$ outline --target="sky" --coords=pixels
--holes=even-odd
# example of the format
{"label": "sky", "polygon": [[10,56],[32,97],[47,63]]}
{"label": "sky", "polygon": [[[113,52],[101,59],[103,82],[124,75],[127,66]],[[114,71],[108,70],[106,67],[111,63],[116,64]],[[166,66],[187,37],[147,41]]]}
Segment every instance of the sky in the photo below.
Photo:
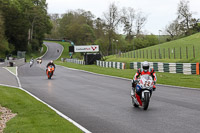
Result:
{"label": "sky", "polygon": [[[157,35],[159,34],[159,30],[162,31],[160,34],[165,34],[164,31],[166,26],[170,24],[172,21],[176,19],[177,15],[177,10],[178,4],[181,0],[45,0],[48,4],[48,13],[56,13],[61,14],[65,13],[70,10],[83,9],[86,11],[91,11],[93,15],[94,14],[96,18],[98,17],[103,18],[103,13],[108,11],[109,4],[110,5],[113,1],[120,8],[127,7],[131,7],[135,9],[136,11],[140,11],[144,13],[143,14],[147,16],[147,20],[145,25],[142,29],[148,34],[152,34],[150,33]],[[189,0],[189,3],[190,11],[195,13],[192,17],[199,18],[200,18],[200,0]]]}

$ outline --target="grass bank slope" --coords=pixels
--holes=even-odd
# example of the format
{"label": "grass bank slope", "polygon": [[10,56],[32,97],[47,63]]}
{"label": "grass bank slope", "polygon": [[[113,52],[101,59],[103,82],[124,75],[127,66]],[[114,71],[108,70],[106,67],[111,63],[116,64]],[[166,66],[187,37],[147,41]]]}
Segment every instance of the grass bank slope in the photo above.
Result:
{"label": "grass bank slope", "polygon": [[189,63],[200,62],[200,33],[198,33],[187,37],[172,41],[149,47],[133,51],[127,52],[121,55],[121,57],[113,56],[115,55],[109,56],[107,56],[106,59],[108,61],[113,61],[128,62],[126,63],[133,62],[139,62],[147,60],[153,62],[180,62],[185,63],[185,62]]}

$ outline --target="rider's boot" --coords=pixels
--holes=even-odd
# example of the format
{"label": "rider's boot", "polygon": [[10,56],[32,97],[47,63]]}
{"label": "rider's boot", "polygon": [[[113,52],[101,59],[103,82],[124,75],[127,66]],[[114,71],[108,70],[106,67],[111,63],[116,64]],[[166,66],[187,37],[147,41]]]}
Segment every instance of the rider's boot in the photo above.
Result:
{"label": "rider's boot", "polygon": [[156,86],[154,84],[153,86],[153,91],[157,90],[156,89]]}

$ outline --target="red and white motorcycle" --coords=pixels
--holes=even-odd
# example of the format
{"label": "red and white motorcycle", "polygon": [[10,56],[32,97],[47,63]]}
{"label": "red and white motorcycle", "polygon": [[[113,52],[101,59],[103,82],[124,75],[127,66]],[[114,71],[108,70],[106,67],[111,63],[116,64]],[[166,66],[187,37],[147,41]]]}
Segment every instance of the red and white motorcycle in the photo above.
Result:
{"label": "red and white motorcycle", "polygon": [[46,69],[46,72],[48,79],[52,79],[51,78],[53,75],[55,69],[54,66],[51,65],[47,67],[49,68]]}
{"label": "red and white motorcycle", "polygon": [[143,107],[144,110],[147,110],[149,105],[150,99],[153,91],[153,87],[154,83],[152,77],[148,75],[141,75],[139,79],[137,80],[137,84],[135,88],[136,89],[133,89],[134,96],[133,94],[132,98],[132,102],[134,107],[138,107],[139,106]]}

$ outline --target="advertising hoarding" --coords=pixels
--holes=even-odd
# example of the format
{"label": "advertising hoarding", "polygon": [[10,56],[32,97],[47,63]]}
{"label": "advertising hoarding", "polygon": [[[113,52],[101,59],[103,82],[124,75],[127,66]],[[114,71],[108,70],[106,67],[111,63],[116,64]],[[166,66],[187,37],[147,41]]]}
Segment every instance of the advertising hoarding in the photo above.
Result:
{"label": "advertising hoarding", "polygon": [[99,45],[83,45],[81,46],[74,46],[74,52],[99,52]]}

